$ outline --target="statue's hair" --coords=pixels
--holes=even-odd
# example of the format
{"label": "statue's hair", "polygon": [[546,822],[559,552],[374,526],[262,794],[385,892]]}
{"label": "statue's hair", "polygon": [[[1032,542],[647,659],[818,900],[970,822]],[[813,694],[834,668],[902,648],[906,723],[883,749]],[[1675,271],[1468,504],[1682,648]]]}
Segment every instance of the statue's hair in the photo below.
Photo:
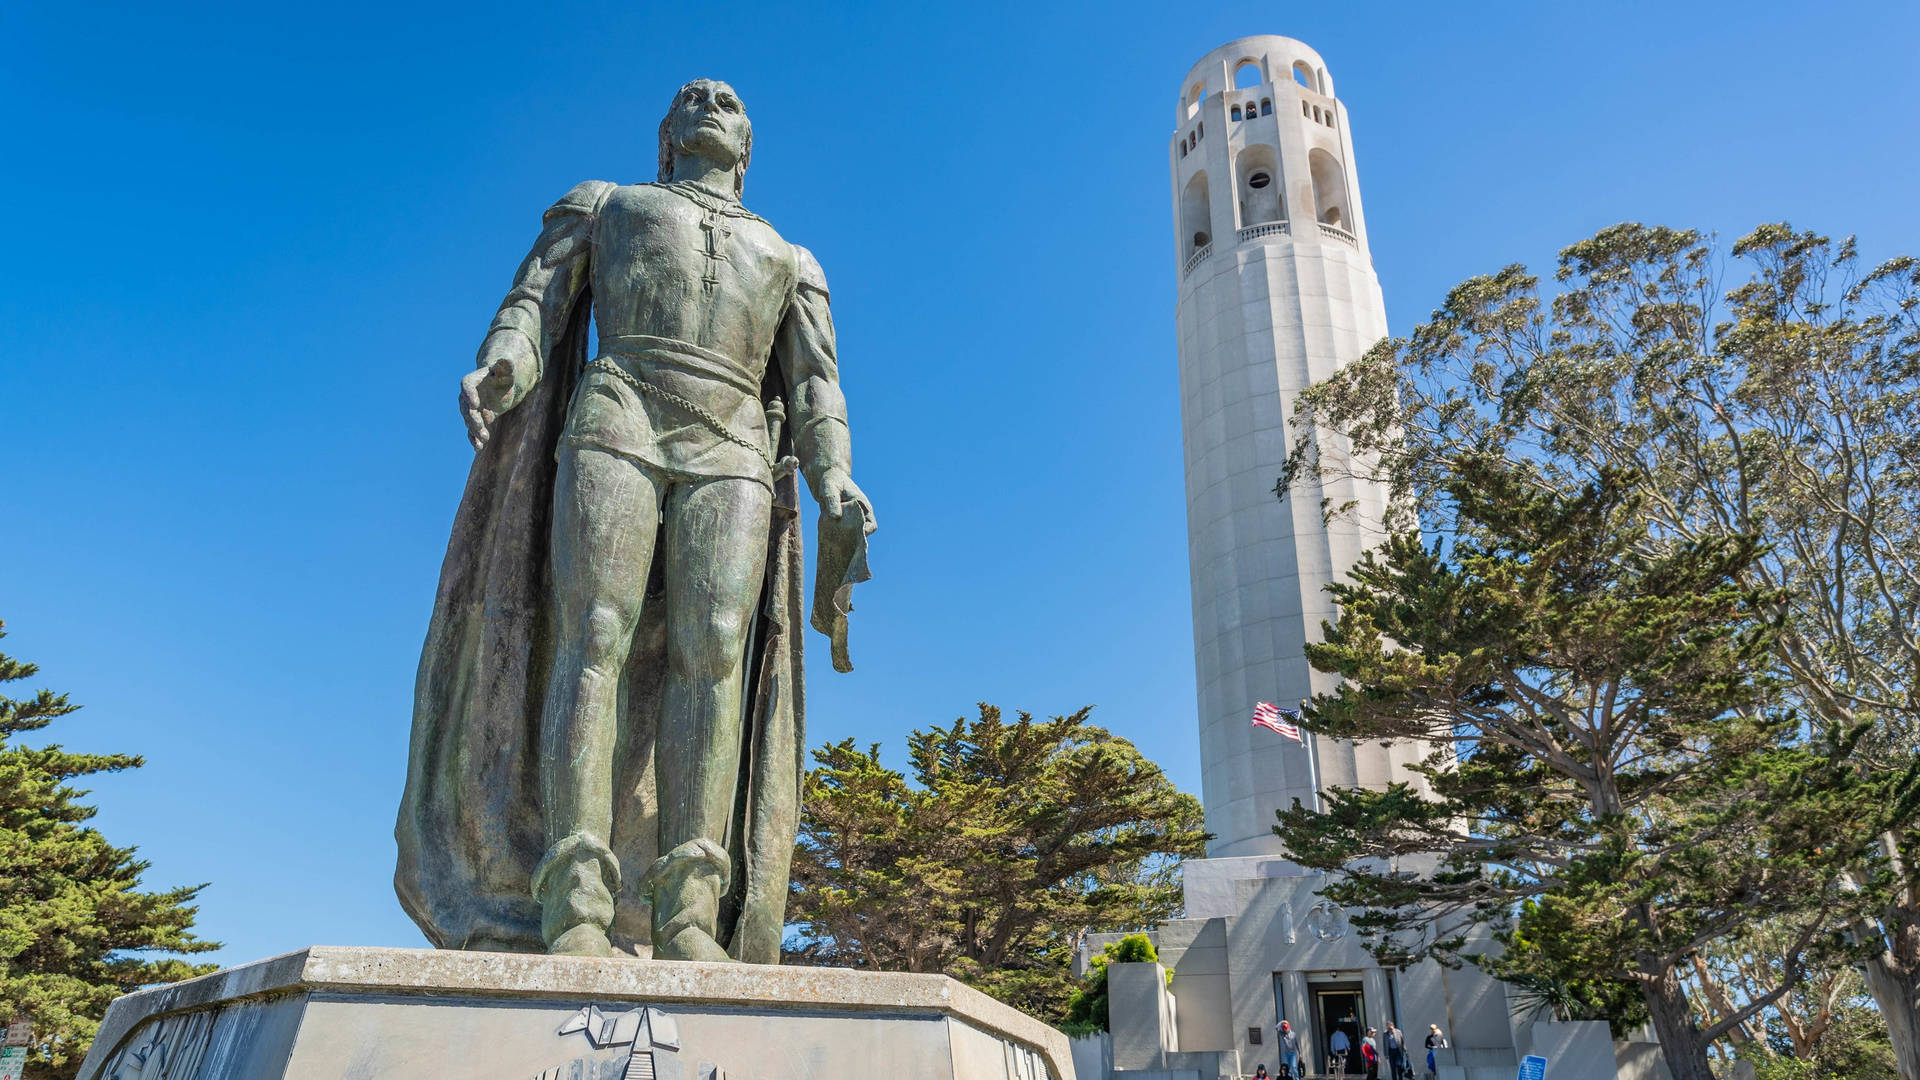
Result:
{"label": "statue's hair", "polygon": [[[675,160],[669,132],[673,111],[682,96],[698,82],[718,82],[710,79],[695,79],[687,82],[674,94],[666,114],[659,125],[658,140],[658,180],[663,183],[671,179]],[[750,162],[753,138],[751,121],[748,120],[746,137],[742,155],[734,171],[735,189],[736,198],[742,197],[744,188],[744,176]]]}

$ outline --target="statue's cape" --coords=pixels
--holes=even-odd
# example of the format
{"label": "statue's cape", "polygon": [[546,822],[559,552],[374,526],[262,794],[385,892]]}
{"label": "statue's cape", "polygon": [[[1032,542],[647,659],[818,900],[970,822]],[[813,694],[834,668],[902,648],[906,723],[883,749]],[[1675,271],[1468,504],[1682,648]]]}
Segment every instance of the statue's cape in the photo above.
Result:
{"label": "statue's cape", "polygon": [[[417,675],[407,781],[396,829],[399,853],[395,887],[405,909],[437,947],[543,951],[539,909],[530,892],[530,876],[546,847],[537,770],[538,728],[553,650],[549,536],[558,444],[572,392],[586,358],[588,298],[582,295],[539,383],[519,406],[496,419],[488,444],[476,455],[455,520]],[[776,479],[765,586],[748,649],[747,738],[733,828],[724,845],[733,857],[732,891],[722,913],[719,940],[737,960],[774,964],[779,959],[803,768],[802,554],[797,482],[791,469]],[[665,640],[662,604],[647,604],[623,678],[626,697],[617,756],[618,799],[610,842],[624,873],[612,938],[627,948],[648,945],[650,925],[637,885],[657,854],[655,770],[679,767],[670,748],[656,761],[654,734],[662,686]],[[864,542],[844,553],[853,536],[824,537],[843,578],[865,574]],[[764,396],[790,400],[776,361],[769,364]],[[820,613],[830,625],[845,606],[837,582],[825,583],[839,601]],[[775,461],[792,454],[792,435],[786,431],[775,448]],[[658,594],[662,559],[656,559],[649,594]],[[844,615],[835,644],[844,652]]]}

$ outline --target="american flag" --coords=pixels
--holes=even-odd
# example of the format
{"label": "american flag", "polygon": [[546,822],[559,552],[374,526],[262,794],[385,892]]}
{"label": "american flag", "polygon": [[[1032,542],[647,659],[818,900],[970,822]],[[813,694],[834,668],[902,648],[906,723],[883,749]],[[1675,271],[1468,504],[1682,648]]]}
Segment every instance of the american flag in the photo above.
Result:
{"label": "american flag", "polygon": [[1255,708],[1251,724],[1269,729],[1304,746],[1298,725],[1287,721],[1299,719],[1299,709],[1283,709],[1266,702],[1258,702]]}

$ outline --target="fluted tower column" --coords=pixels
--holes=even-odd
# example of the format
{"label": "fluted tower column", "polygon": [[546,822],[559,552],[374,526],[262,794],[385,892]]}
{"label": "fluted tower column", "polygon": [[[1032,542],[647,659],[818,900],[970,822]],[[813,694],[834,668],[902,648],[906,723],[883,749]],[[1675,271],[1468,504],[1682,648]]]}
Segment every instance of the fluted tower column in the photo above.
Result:
{"label": "fluted tower column", "polygon": [[[1281,853],[1273,813],[1313,794],[1305,748],[1249,724],[1256,701],[1291,706],[1333,681],[1309,670],[1302,648],[1335,613],[1324,588],[1379,539],[1383,489],[1345,479],[1325,487],[1306,477],[1283,500],[1274,493],[1292,435],[1292,410],[1301,390],[1355,359],[1388,332],[1382,296],[1371,262],[1348,121],[1323,59],[1298,40],[1256,35],[1216,48],[1192,68],[1182,85],[1170,144],[1179,362],[1204,800],[1212,858]],[[1415,750],[1319,740],[1320,786],[1384,786]],[[1330,526],[1322,522],[1321,499],[1354,504],[1355,512]]]}

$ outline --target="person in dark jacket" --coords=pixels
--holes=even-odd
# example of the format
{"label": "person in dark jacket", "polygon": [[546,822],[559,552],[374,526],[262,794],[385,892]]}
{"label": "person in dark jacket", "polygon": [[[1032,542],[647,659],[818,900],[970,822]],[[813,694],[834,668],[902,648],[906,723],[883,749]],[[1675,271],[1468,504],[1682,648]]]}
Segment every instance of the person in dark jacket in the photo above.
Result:
{"label": "person in dark jacket", "polygon": [[1450,1044],[1437,1024],[1430,1024],[1429,1032],[1425,1039],[1426,1055],[1426,1069],[1429,1080],[1437,1080],[1438,1068],[1436,1053],[1438,1049],[1450,1048]]}
{"label": "person in dark jacket", "polygon": [[1382,1042],[1391,1080],[1410,1080],[1412,1071],[1406,1055],[1406,1035],[1390,1021],[1382,1038]]}

